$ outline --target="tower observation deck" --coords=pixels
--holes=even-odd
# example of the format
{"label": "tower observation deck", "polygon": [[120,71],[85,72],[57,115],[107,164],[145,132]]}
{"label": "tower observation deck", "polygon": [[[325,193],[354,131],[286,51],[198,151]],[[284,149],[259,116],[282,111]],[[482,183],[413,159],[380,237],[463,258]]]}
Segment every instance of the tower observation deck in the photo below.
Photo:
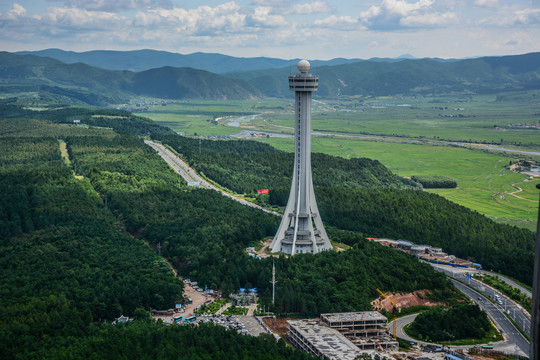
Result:
{"label": "tower observation deck", "polygon": [[308,73],[310,66],[309,61],[302,60],[297,64],[300,73],[289,77],[289,87],[291,91],[295,91],[295,146],[294,169],[290,194],[281,224],[270,246],[271,252],[281,252],[293,255],[300,253],[315,253],[333,249],[323,226],[316,203],[313,187],[311,165],[311,112],[312,92],[318,89],[318,76],[314,76]]}

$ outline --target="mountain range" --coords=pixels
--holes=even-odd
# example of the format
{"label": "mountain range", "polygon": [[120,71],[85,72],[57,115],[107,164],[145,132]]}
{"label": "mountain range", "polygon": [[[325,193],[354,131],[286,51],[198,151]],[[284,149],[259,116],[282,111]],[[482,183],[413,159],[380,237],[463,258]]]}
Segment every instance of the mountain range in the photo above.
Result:
{"label": "mountain range", "polygon": [[245,81],[240,79],[230,79],[223,76],[202,70],[184,67],[178,68],[168,66],[137,72],[122,70],[107,70],[81,63],[67,64],[55,59],[31,55],[19,55],[0,51],[0,92],[40,91],[73,99],[93,105],[103,105],[122,102],[135,95],[169,99],[195,98],[200,99],[242,99],[265,96]]}
{"label": "mountain range", "polygon": [[[77,100],[87,104],[100,105],[122,102],[135,95],[169,99],[238,99],[289,96],[287,76],[296,73],[296,60],[287,60],[268,58],[236,58],[219,54],[198,54],[185,55],[144,50],[127,52],[96,51],[85,53],[74,53],[57,50],[44,50],[41,54],[52,52],[58,55],[73,56],[70,61],[77,59],[86,61],[67,63],[49,57],[0,52],[0,93],[10,93],[40,91]],[[327,62],[312,62],[311,72],[320,77],[319,89],[314,95],[323,98],[358,95],[369,96],[471,94],[540,89],[540,52],[521,55],[443,61],[439,59],[380,59],[366,60],[337,58]],[[105,67],[116,61],[118,69],[130,65],[142,68],[157,66],[142,71],[112,70],[90,65],[100,61]],[[176,67],[164,60],[168,57],[172,59],[201,59],[190,63],[196,67]],[[210,64],[221,64],[213,65],[225,74],[218,74],[204,70]],[[230,72],[238,67],[243,63],[242,71]],[[80,58],[84,54],[88,54],[88,59]],[[157,56],[155,63],[150,59]]]}
{"label": "mountain range", "polygon": [[[190,67],[208,71],[217,74],[258,70],[285,68],[296,65],[300,59],[287,60],[267,57],[256,57],[250,58],[236,57],[215,53],[203,53],[199,52],[187,55],[146,49],[129,51],[118,51],[98,50],[83,52],[75,52],[58,49],[45,49],[47,50],[16,52],[22,55],[34,55],[53,58],[68,64],[80,62],[93,66],[110,70],[127,70],[137,72],[165,66],[178,67]],[[312,61],[312,66],[335,65],[364,61],[360,59],[354,59],[336,58],[328,61],[316,60]],[[402,56],[411,57],[407,54]]]}

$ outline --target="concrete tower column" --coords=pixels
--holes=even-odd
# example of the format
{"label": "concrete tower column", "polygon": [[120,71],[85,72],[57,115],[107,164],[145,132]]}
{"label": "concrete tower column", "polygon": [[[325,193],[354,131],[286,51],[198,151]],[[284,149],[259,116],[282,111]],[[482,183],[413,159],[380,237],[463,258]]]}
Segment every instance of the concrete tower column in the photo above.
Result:
{"label": "concrete tower column", "polygon": [[316,253],[333,249],[320,218],[313,189],[311,165],[311,99],[312,91],[316,91],[318,87],[318,77],[308,73],[311,64],[305,60],[301,60],[298,64],[299,74],[289,77],[289,84],[290,90],[295,91],[295,151],[293,176],[290,195],[281,224],[270,246],[271,252],[281,252],[293,255],[300,253]]}

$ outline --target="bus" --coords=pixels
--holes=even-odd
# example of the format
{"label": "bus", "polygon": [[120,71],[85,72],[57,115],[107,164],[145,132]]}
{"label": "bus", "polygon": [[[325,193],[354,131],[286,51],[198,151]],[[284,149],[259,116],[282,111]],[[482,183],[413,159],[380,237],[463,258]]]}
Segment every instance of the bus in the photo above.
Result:
{"label": "bus", "polygon": [[182,321],[183,317],[182,315],[178,315],[173,317],[174,323],[178,323]]}
{"label": "bus", "polygon": [[197,317],[194,315],[192,316],[190,316],[185,319],[185,324],[188,324],[195,321]]}

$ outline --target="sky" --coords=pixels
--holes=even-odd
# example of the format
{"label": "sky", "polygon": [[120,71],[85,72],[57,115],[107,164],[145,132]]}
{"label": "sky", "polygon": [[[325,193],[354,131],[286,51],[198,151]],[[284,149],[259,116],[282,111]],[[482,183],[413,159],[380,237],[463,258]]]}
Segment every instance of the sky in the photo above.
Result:
{"label": "sky", "polygon": [[335,1],[313,0],[120,0],[20,0],[16,2],[0,0],[0,50],[9,52],[55,48],[72,51],[153,49],[185,54],[196,52],[220,53],[238,57],[254,57],[263,56],[287,59],[300,58],[325,60],[339,57],[348,58],[397,57],[406,54],[418,57],[458,58],[520,54],[540,51],[540,0],[341,0]]}

